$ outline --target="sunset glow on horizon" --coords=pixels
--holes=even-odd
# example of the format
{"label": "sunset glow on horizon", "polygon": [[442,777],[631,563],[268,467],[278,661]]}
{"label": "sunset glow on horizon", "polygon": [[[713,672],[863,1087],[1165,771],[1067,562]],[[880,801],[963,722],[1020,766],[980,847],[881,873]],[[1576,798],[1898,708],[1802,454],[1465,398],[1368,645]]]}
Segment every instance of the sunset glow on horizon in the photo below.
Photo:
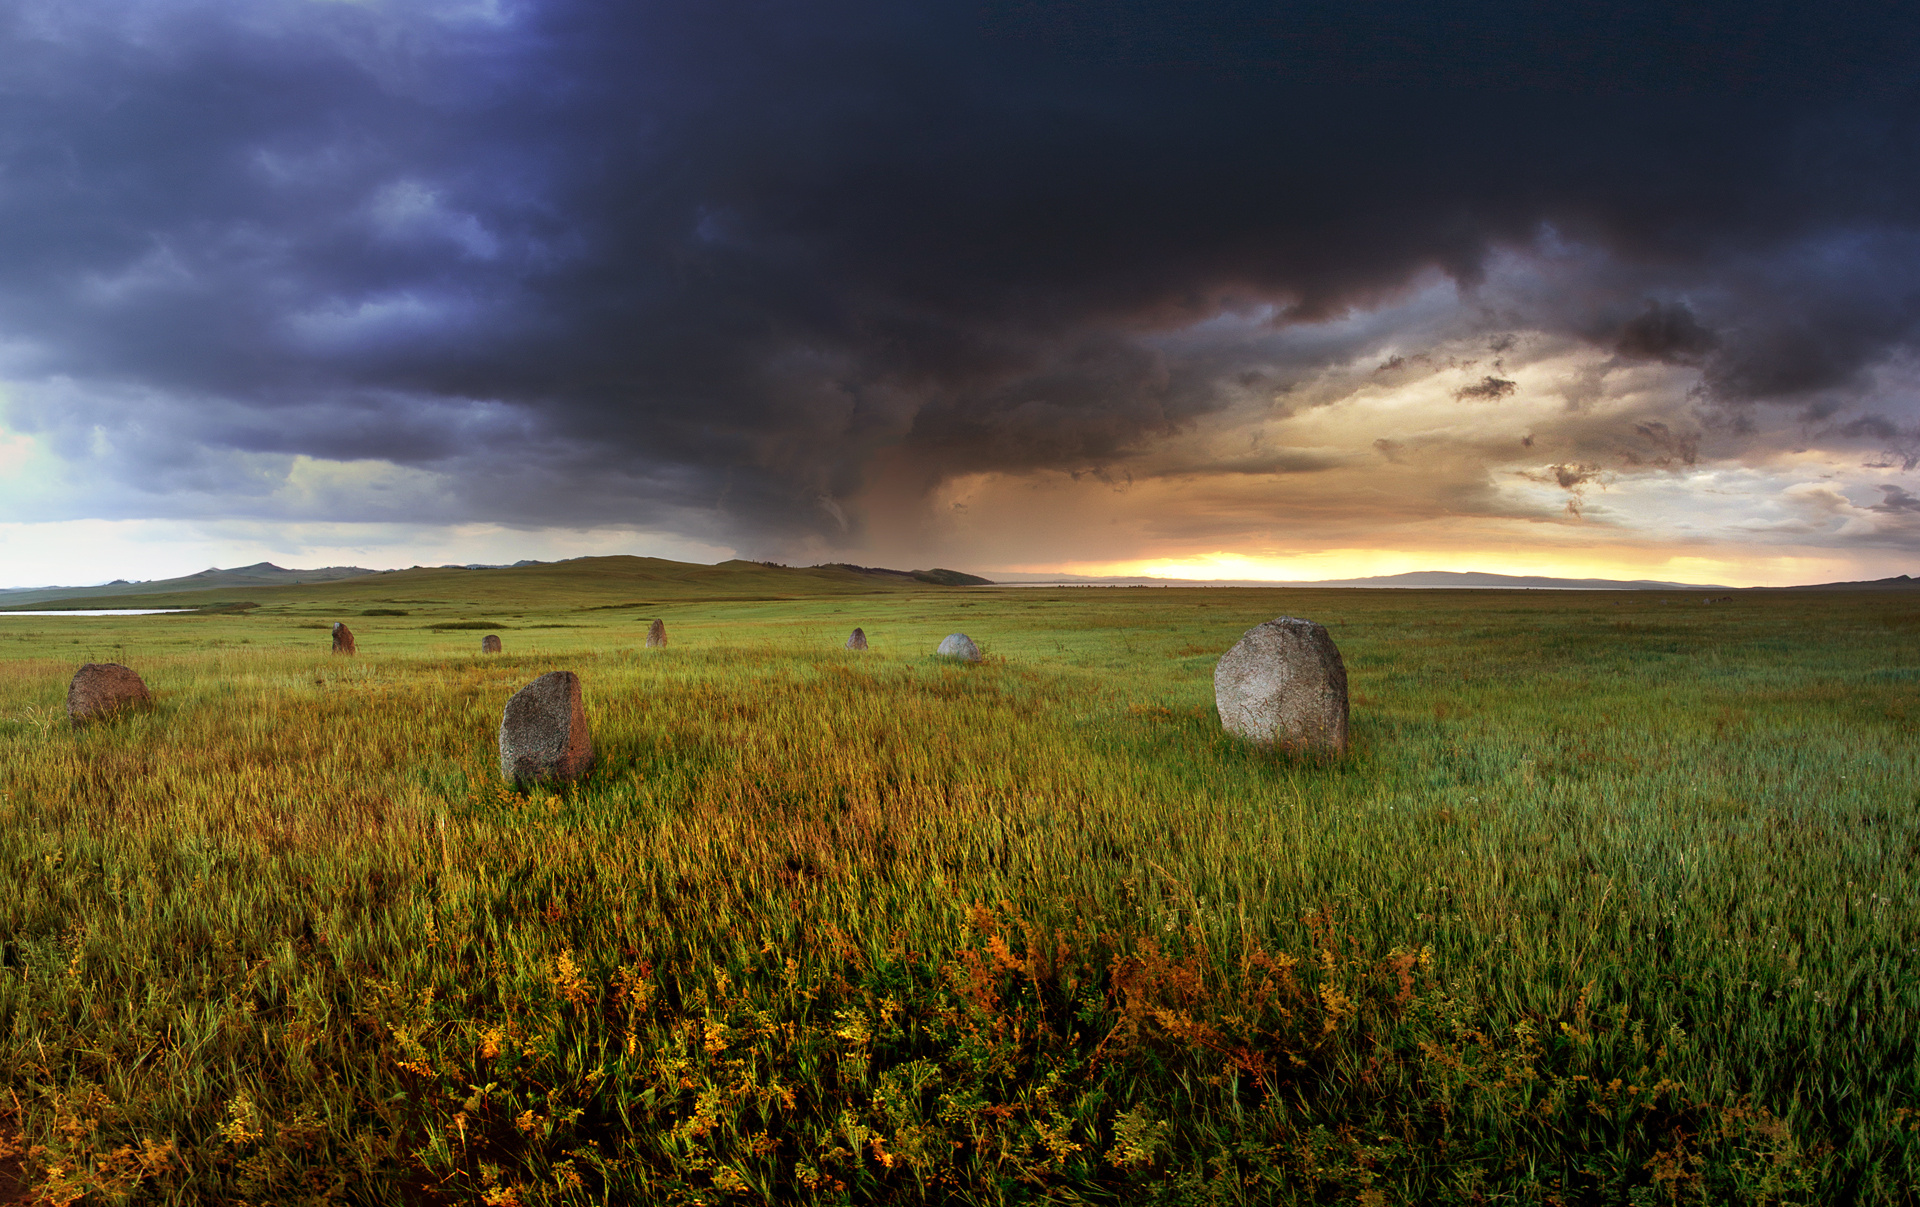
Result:
{"label": "sunset glow on horizon", "polygon": [[[1767,566],[1709,558],[1676,558],[1646,562],[1540,558],[1497,551],[1438,559],[1416,553],[1356,549],[1298,558],[1272,558],[1222,553],[1188,559],[1063,566],[1051,572],[1090,577],[1143,577],[1195,581],[1271,582],[1275,585],[1381,577],[1417,572],[1448,572],[1627,581],[1641,580],[1734,587],[1783,586],[1849,579],[1862,571],[1848,563],[1807,559],[1777,559]],[[1017,572],[1043,574],[1050,571],[1016,567]]]}

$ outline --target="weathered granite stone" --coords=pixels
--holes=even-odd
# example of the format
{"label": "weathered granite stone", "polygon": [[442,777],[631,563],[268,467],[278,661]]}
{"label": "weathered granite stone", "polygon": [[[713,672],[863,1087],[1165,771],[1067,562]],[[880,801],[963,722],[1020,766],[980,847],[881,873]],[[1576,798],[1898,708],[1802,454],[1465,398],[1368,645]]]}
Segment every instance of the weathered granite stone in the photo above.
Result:
{"label": "weathered granite stone", "polygon": [[582,703],[581,680],[573,672],[557,671],[543,675],[514,695],[504,709],[498,740],[502,774],[511,783],[520,784],[538,781],[571,781],[583,775],[593,764],[592,741]]}
{"label": "weathered granite stone", "polygon": [[1219,660],[1215,672],[1216,704],[1225,731],[1262,746],[1343,754],[1348,746],[1348,695],[1344,662],[1324,626],[1301,618],[1281,617],[1255,626]]}
{"label": "weathered granite stone", "polygon": [[95,720],[103,720],[122,710],[146,707],[151,701],[150,694],[139,675],[124,665],[88,663],[82,666],[71,681],[67,698],[67,709],[70,720],[74,725],[82,725]]}
{"label": "weathered granite stone", "polygon": [[646,648],[664,648],[667,644],[666,630],[663,620],[656,619],[651,622],[646,640]]}
{"label": "weathered granite stone", "polygon": [[344,623],[337,622],[332,625],[332,653],[337,654],[353,655],[356,651],[354,636],[351,631]]}
{"label": "weathered granite stone", "polygon": [[501,638],[496,634],[488,634],[483,637],[481,649],[483,653],[500,653],[502,649]]}
{"label": "weathered granite stone", "polygon": [[969,662],[980,662],[982,656],[976,645],[966,634],[954,633],[942,640],[937,649],[937,655]]}
{"label": "weathered granite stone", "polygon": [[863,651],[868,649],[868,641],[863,629],[856,627],[846,641],[845,649]]}

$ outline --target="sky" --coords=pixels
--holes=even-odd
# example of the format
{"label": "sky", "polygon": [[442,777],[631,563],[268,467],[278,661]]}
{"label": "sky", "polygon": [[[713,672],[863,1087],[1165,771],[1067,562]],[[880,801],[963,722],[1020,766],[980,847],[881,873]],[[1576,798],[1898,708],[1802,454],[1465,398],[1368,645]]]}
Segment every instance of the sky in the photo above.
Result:
{"label": "sky", "polygon": [[1778,585],[1920,572],[1920,6],[1902,3],[1324,0],[1302,3],[391,0],[13,0],[0,8],[0,587],[159,577],[251,562],[381,567],[617,554],[1019,572],[1306,580],[1438,569]]}

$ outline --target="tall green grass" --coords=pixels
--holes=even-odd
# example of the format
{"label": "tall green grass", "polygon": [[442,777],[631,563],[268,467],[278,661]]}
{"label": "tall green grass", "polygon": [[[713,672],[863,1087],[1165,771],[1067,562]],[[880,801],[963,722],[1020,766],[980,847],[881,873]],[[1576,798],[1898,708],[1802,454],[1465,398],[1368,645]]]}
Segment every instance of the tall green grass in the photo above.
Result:
{"label": "tall green grass", "polygon": [[[1021,1202],[1414,1203],[1913,1202],[1920,1175],[1916,858],[1920,853],[1920,609],[1896,596],[1753,596],[1710,608],[1681,595],[1157,591],[932,592],[806,601],[688,602],[629,616],[549,597],[492,613],[355,619],[359,658],[329,658],[321,622],[269,615],[0,621],[0,1149],[28,1202]],[[1224,738],[1211,709],[1211,663],[1249,624],[1286,611],[1324,621],[1346,654],[1354,694],[1353,753],[1339,762],[1273,756]],[[512,690],[558,667],[581,673],[601,761],[577,787],[514,794],[499,783],[493,733]],[[67,678],[83,656],[135,664],[159,697],[154,710],[75,732],[59,710]],[[476,635],[425,628],[456,619],[511,619],[506,655],[481,658]],[[942,665],[926,653],[956,628],[987,648],[983,666]],[[670,648],[640,650],[650,616],[667,618]],[[855,623],[874,640],[864,656],[836,648]]]}

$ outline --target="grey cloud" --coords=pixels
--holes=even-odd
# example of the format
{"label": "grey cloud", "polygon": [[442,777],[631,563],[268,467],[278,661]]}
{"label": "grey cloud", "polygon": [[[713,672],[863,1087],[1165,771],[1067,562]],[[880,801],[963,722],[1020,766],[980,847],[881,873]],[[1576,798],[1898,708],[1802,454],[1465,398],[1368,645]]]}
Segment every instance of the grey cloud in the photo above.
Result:
{"label": "grey cloud", "polygon": [[1531,481],[1557,486],[1568,494],[1563,510],[1570,516],[1579,519],[1584,516],[1586,507],[1586,488],[1591,485],[1605,485],[1608,480],[1606,472],[1601,466],[1583,463],[1562,463],[1548,466],[1542,471],[1521,471],[1521,477]]}
{"label": "grey cloud", "polygon": [[1633,424],[1633,430],[1640,439],[1653,450],[1651,456],[1644,456],[1639,449],[1630,448],[1623,454],[1628,465],[1648,464],[1660,468],[1671,468],[1694,465],[1698,461],[1700,437],[1698,433],[1677,433],[1663,422],[1651,421]]}
{"label": "grey cloud", "polygon": [[1871,510],[1889,513],[1899,513],[1903,512],[1920,513],[1920,499],[1902,487],[1890,484],[1879,486],[1884,496],[1881,502],[1871,505]]}
{"label": "grey cloud", "polygon": [[1883,443],[1884,447],[1879,454],[1880,460],[1866,462],[1869,468],[1891,468],[1897,466],[1904,471],[1910,471],[1920,464],[1920,424],[1906,429],[1883,415],[1869,413],[1839,427],[1838,434],[1850,438],[1869,438]]}
{"label": "grey cloud", "polygon": [[1323,473],[1340,468],[1348,462],[1343,458],[1306,451],[1276,450],[1240,455],[1224,455],[1205,458],[1182,456],[1154,460],[1146,469],[1151,476],[1157,478],[1233,476],[1266,477]]}
{"label": "grey cloud", "polygon": [[1539,471],[1523,471],[1523,476],[1532,481],[1554,485],[1571,492],[1580,490],[1588,484],[1603,481],[1604,471],[1600,465],[1582,464],[1558,464],[1550,465]]}
{"label": "grey cloud", "polygon": [[1460,388],[1454,392],[1454,397],[1458,400],[1490,401],[1504,398],[1513,394],[1518,387],[1515,381],[1488,375],[1479,381]]}

